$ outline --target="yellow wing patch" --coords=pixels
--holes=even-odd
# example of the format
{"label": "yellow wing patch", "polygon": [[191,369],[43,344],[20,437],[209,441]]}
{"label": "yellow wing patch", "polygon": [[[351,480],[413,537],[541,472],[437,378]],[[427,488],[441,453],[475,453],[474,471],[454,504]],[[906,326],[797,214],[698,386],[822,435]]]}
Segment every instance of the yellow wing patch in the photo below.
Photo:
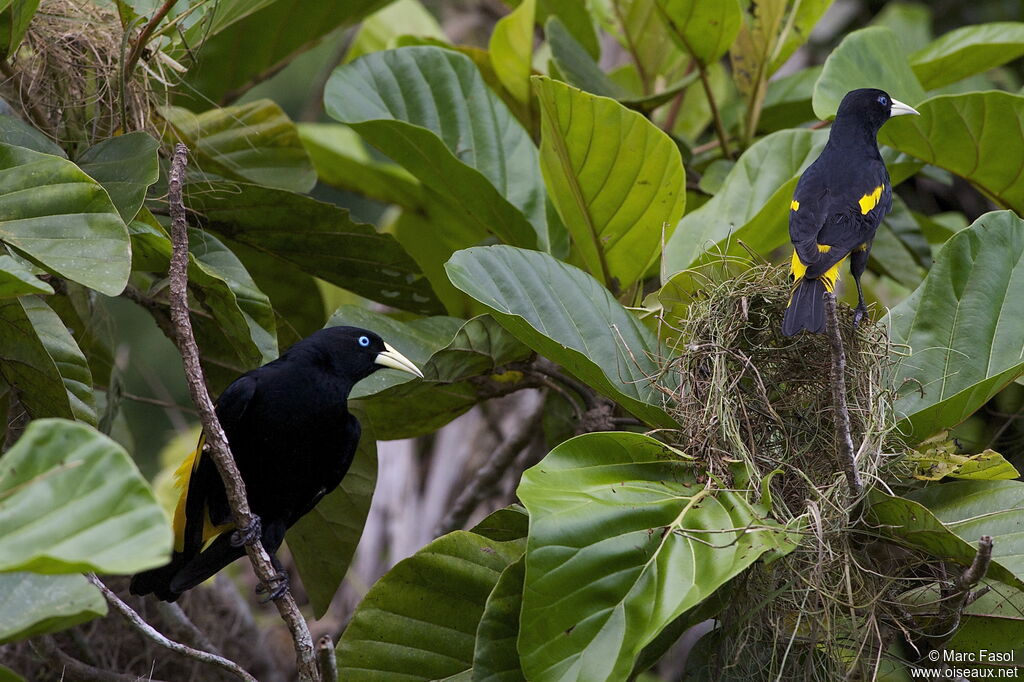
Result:
{"label": "yellow wing patch", "polygon": [[[184,535],[186,523],[186,503],[191,475],[195,472],[198,467],[205,443],[205,435],[201,435],[197,447],[182,463],[174,473],[174,486],[181,491],[174,512],[172,525],[175,539],[174,548],[176,552],[184,552]],[[210,520],[208,511],[204,506],[203,531],[202,538],[204,547],[213,539],[225,531],[234,528],[233,523],[216,526]]]}
{"label": "yellow wing patch", "polygon": [[800,206],[800,205],[799,201],[795,200],[795,199],[791,201],[791,210],[795,212],[799,210]]}
{"label": "yellow wing patch", "polygon": [[[846,260],[846,256],[818,278],[825,284],[826,288],[829,292],[833,292],[835,284],[839,278],[839,268]],[[807,266],[803,264],[795,250],[794,250],[791,261],[791,274],[794,278],[794,282],[797,283],[805,276],[807,270]],[[827,253],[832,249],[831,245],[818,244],[818,250],[822,253]]]}
{"label": "yellow wing patch", "polygon": [[858,201],[862,215],[866,215],[877,206],[881,198],[885,185],[883,184],[877,187],[870,193],[863,195]]}

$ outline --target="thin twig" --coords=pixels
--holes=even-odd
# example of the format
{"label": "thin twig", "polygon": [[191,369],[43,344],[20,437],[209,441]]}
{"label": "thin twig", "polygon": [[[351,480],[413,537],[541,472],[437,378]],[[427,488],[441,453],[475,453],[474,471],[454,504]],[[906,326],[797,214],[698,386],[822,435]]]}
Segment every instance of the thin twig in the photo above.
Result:
{"label": "thin twig", "polygon": [[324,635],[318,639],[316,646],[318,662],[322,679],[331,682],[338,679],[338,672],[336,656],[334,644],[330,635]]}
{"label": "thin twig", "polygon": [[826,329],[832,348],[831,379],[835,412],[835,426],[841,465],[846,475],[851,497],[856,498],[862,494],[863,484],[856,464],[855,451],[852,439],[850,419],[846,397],[846,384],[845,379],[846,359],[838,321],[835,294],[828,291],[825,295]]}
{"label": "thin twig", "polygon": [[177,2],[177,0],[165,0],[162,6],[156,10],[149,22],[145,25],[134,42],[124,67],[123,72],[125,79],[130,78],[133,71],[152,33]]}
{"label": "thin twig", "polygon": [[181,655],[197,661],[218,667],[248,682],[257,682],[255,678],[234,662],[214,654],[192,648],[169,639],[154,628],[129,606],[125,603],[94,574],[86,574],[87,579],[99,589],[109,604],[124,617],[132,628],[148,639],[161,646]]}
{"label": "thin twig", "polygon": [[985,535],[979,539],[977,552],[970,566],[963,571],[954,582],[952,591],[944,592],[940,604],[940,617],[938,623],[933,627],[928,637],[937,645],[949,639],[959,628],[964,609],[980,595],[971,591],[985,576],[992,560],[993,541],[991,536]]}
{"label": "thin twig", "polygon": [[159,601],[156,606],[159,614],[169,622],[187,644],[197,649],[219,656],[223,656],[222,652],[188,616],[177,603]]}
{"label": "thin twig", "polygon": [[[176,146],[169,174],[168,195],[172,219],[172,253],[169,270],[171,315],[191,397],[199,411],[207,445],[223,481],[236,527],[241,534],[253,528],[254,520],[246,495],[245,486],[230,450],[225,433],[218,419],[206,385],[189,314],[187,295],[188,242],[185,208],[182,193],[185,166],[188,148],[179,142]],[[274,602],[291,633],[296,653],[299,679],[305,682],[315,682],[320,680],[314,647],[307,625],[287,588]],[[244,546],[258,578],[265,586],[273,583],[276,572],[269,555],[258,537]]]}
{"label": "thin twig", "polygon": [[[29,640],[29,645],[46,666],[58,673],[62,682],[137,682],[141,678],[137,675],[130,675],[102,669],[83,662],[71,656],[57,646],[52,637],[47,635]],[[146,682],[160,682],[155,679],[147,676]]]}
{"label": "thin twig", "polygon": [[496,448],[489,459],[479,470],[453,504],[451,509],[439,525],[435,532],[438,536],[463,527],[472,513],[483,499],[487,498],[499,483],[504,473],[512,464],[518,455],[529,443],[539,428],[546,404],[541,400],[531,415],[521,422],[518,429]]}

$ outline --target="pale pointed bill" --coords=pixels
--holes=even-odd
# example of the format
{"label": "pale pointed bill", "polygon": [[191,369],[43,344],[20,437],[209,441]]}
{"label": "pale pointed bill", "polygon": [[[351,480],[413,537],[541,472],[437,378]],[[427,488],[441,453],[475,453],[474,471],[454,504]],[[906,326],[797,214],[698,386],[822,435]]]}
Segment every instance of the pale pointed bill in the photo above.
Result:
{"label": "pale pointed bill", "polygon": [[895,99],[892,99],[890,117],[893,117],[903,115],[921,115],[918,111],[912,107]]}
{"label": "pale pointed bill", "polygon": [[387,367],[412,374],[420,378],[425,377],[420,369],[413,363],[389,344],[385,342],[384,345],[386,350],[378,354],[374,363]]}

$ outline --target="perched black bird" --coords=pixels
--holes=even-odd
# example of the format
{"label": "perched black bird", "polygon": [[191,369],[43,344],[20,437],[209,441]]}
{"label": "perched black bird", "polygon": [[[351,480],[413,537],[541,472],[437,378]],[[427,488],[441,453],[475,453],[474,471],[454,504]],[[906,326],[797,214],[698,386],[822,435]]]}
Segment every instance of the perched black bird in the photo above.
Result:
{"label": "perched black bird", "polygon": [[782,326],[782,333],[790,337],[803,329],[816,333],[824,331],[825,319],[823,294],[834,289],[842,263],[849,257],[851,272],[856,282],[859,300],[854,319],[855,326],[867,312],[860,280],[866,266],[873,238],[882,219],[892,208],[892,189],[888,173],[878,150],[876,137],[880,128],[891,116],[919,113],[878,89],[859,89],[850,92],[843,98],[831,128],[829,139],[821,154],[804,172],[796,187],[789,216],[789,229],[794,248],[791,264],[791,274],[794,284]]}
{"label": "perched black bird", "polygon": [[[361,432],[359,421],[347,410],[347,399],[354,384],[385,366],[423,377],[417,367],[373,332],[353,327],[334,327],[321,330],[292,346],[283,356],[236,379],[221,395],[215,408],[244,481],[251,510],[260,520],[262,542],[272,557],[283,541],[286,530],[340,484],[353,459]],[[244,554],[245,538],[237,537],[223,484],[212,458],[204,452],[204,438],[200,438],[198,447],[176,472],[176,481],[182,490],[174,515],[175,546],[170,564],[134,575],[130,587],[132,594],[153,594],[164,601],[175,601],[182,593],[204,581]],[[288,578],[274,559],[280,574],[271,598],[283,593]]]}

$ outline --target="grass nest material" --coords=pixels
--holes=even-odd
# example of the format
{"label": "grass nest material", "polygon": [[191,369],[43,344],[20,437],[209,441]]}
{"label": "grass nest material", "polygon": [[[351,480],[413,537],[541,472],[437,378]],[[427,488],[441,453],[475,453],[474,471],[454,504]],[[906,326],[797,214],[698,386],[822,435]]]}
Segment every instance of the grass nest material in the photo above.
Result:
{"label": "grass nest material", "polygon": [[[728,482],[730,465],[742,460],[750,474],[752,496],[770,475],[774,517],[782,523],[799,524],[804,536],[798,548],[786,557],[746,572],[718,618],[719,628],[704,640],[693,655],[704,658],[717,679],[869,679],[904,628],[897,596],[918,584],[928,571],[923,557],[877,542],[861,518],[861,501],[852,498],[838,453],[832,376],[832,348],[827,335],[802,333],[794,337],[783,337],[779,326],[792,289],[785,270],[776,266],[718,262],[690,273],[680,304],[662,318],[675,353],[665,370],[679,374],[680,389],[665,394],[665,407],[681,426],[666,437],[706,466],[708,473]],[[857,465],[866,485],[892,475],[886,469],[905,449],[895,431],[892,404],[893,351],[883,325],[869,323],[854,331],[852,309],[840,304],[838,318],[846,356],[846,392]]]}
{"label": "grass nest material", "polygon": [[15,53],[2,63],[4,78],[1,92],[6,100],[36,126],[74,156],[83,149],[118,133],[149,128],[153,119],[151,111],[155,100],[163,97],[162,77],[144,62],[127,77],[121,71],[130,46],[113,3],[107,6],[87,0],[42,0],[26,31],[24,39]]}

